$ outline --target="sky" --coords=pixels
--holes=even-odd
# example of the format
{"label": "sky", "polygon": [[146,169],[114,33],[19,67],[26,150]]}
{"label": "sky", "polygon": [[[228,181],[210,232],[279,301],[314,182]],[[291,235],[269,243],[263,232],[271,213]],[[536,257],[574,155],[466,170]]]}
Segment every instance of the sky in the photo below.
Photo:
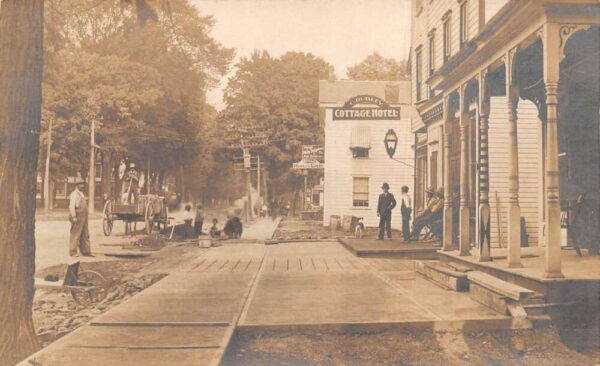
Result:
{"label": "sky", "polygon": [[[241,57],[248,56],[255,50],[266,50],[273,56],[277,57],[289,51],[298,51],[309,52],[324,59],[335,67],[336,76],[341,79],[346,78],[346,68],[360,62],[367,56],[375,51],[386,57],[398,59],[407,59],[410,46],[410,0],[191,0],[202,15],[213,14],[216,20],[216,24],[211,34],[219,42],[227,47],[236,48],[236,62]],[[222,90],[228,78],[224,78],[221,87],[209,92],[208,101],[218,109],[223,109]]]}

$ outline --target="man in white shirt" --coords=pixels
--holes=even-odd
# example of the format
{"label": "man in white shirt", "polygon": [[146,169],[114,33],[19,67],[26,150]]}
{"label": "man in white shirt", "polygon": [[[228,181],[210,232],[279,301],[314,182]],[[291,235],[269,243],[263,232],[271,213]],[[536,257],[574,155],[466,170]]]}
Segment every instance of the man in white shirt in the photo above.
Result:
{"label": "man in white shirt", "polygon": [[405,242],[410,242],[410,222],[412,209],[412,205],[411,198],[408,193],[409,189],[407,186],[402,186],[401,191],[401,198],[400,196],[401,204],[402,228],[403,238]]}
{"label": "man in white shirt", "polygon": [[69,250],[71,256],[78,256],[78,249],[82,256],[92,256],[90,245],[88,225],[88,204],[83,192],[85,185],[84,180],[78,177],[75,183],[75,188],[69,196],[69,219],[71,223]]}

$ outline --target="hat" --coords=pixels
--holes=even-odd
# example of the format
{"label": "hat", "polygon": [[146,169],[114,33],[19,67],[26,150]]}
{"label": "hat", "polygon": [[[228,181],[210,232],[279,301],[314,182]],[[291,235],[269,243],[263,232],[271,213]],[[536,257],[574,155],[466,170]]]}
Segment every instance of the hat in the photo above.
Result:
{"label": "hat", "polygon": [[426,193],[432,193],[432,194],[436,192],[434,191],[433,187],[429,186],[431,187],[429,187],[426,189]]}
{"label": "hat", "polygon": [[85,184],[85,181],[80,177],[76,177],[75,181],[75,185],[84,184]]}
{"label": "hat", "polygon": [[382,188],[383,189],[388,189],[390,188],[388,183],[383,183]]}

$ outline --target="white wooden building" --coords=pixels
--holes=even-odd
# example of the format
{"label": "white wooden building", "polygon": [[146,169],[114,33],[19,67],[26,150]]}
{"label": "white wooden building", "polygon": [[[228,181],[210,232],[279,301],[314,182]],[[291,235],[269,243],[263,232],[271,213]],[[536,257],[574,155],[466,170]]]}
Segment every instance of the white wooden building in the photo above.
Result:
{"label": "white wooden building", "polygon": [[[319,97],[320,113],[325,132],[324,210],[324,225],[329,225],[330,215],[363,217],[366,226],[376,227],[379,221],[376,212],[378,198],[382,184],[387,181],[393,193],[399,198],[401,186],[406,185],[412,193],[414,178],[414,136],[411,132],[410,121],[411,106],[410,93],[410,82],[362,81],[336,80],[338,81],[321,81],[319,87]],[[399,140],[393,158],[388,155],[384,142],[384,137],[389,130],[393,130]],[[400,206],[393,211],[392,227],[401,229]]]}
{"label": "white wooden building", "polygon": [[[490,247],[507,247],[509,268],[521,267],[520,248],[526,240],[524,229],[528,235],[528,246],[546,246],[545,278],[561,278],[561,246],[567,244],[564,223],[568,223],[573,200],[580,194],[598,195],[599,180],[600,130],[598,115],[598,56],[591,49],[597,50],[600,37],[600,5],[594,0],[412,0],[411,69],[413,99],[416,111],[411,121],[416,143],[416,161],[415,198],[417,211],[424,206],[425,186],[445,186],[443,251],[458,250],[460,256],[478,255],[480,261],[491,261]],[[478,246],[480,250],[471,252],[471,246]],[[458,219],[452,206],[458,206]]]}

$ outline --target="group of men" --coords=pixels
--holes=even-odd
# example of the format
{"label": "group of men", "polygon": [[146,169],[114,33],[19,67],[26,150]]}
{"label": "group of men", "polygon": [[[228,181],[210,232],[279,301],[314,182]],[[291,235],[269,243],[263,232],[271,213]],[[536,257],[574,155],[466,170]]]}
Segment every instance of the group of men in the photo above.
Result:
{"label": "group of men", "polygon": [[[424,227],[434,225],[442,219],[444,200],[443,188],[441,186],[436,192],[431,186],[426,190],[428,202],[425,209],[414,218],[412,230],[410,228],[410,222],[412,211],[412,204],[410,196],[408,193],[409,189],[406,185],[401,188],[402,193],[400,198],[401,202],[402,229],[404,242],[407,242],[419,240],[420,234]],[[382,188],[383,192],[379,197],[377,209],[377,214],[380,219],[378,240],[384,240],[384,233],[387,233],[388,239],[392,239],[391,221],[392,215],[392,210],[398,205],[393,194],[389,192],[390,187],[388,183],[383,183]]]}

